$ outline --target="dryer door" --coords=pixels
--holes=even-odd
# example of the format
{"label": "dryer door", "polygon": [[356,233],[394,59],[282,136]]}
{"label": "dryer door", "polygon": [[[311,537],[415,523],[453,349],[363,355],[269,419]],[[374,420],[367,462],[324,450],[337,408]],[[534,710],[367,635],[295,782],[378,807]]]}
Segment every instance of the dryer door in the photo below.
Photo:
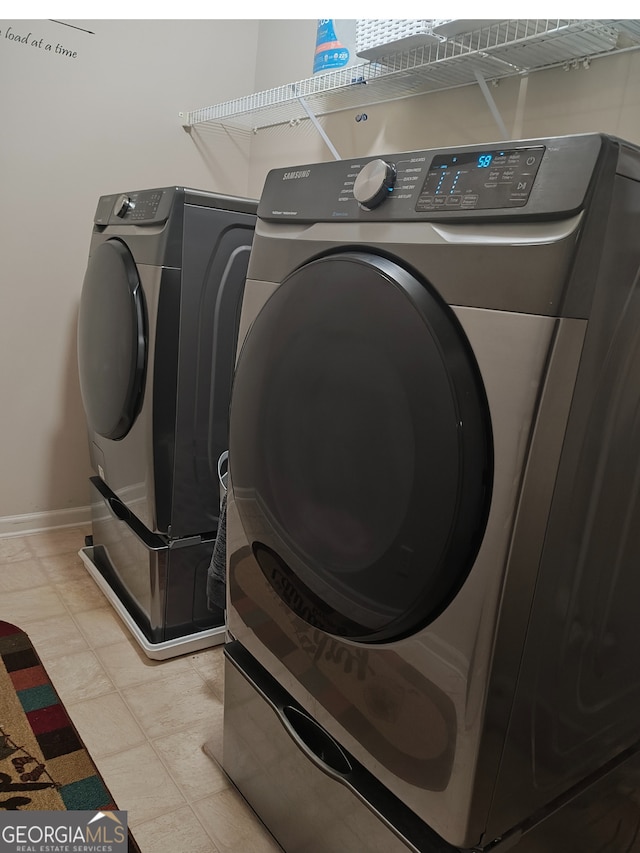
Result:
{"label": "dryer door", "polygon": [[346,253],[317,259],[292,273],[276,290],[251,326],[238,360],[231,407],[230,480],[240,517],[257,562],[272,586],[295,613],[310,624],[334,635],[372,642],[400,638],[420,629],[445,609],[468,575],[484,533],[491,495],[493,462],[490,419],[483,385],[471,348],[453,312],[429,285],[393,261],[365,252]]}
{"label": "dryer door", "polygon": [[122,439],[129,431],[140,409],[144,387],[147,343],[146,314],[143,295],[134,259],[126,245],[118,239],[111,239],[99,245],[91,255],[83,283],[78,322],[78,358],[81,394],[89,426],[100,435],[109,439]]}

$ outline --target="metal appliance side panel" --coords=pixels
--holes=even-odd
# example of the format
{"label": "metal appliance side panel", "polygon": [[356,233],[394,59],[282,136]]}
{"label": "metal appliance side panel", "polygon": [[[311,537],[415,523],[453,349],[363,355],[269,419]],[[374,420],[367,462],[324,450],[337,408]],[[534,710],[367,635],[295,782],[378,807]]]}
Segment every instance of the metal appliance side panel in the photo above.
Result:
{"label": "metal appliance side panel", "polygon": [[[156,468],[158,502],[167,502],[158,508],[159,522],[166,516],[172,538],[216,531],[219,517],[217,463],[220,455],[228,449],[228,414],[241,304],[255,221],[253,216],[186,204],[184,211],[184,235],[181,290],[179,314],[174,320],[179,327],[175,439],[171,470],[166,466]],[[164,396],[159,355],[156,360],[157,382],[156,407],[162,404]],[[165,442],[156,434],[160,454]],[[170,363],[165,366],[171,375],[176,368]]]}
{"label": "metal appliance side panel", "polygon": [[[372,647],[338,640],[309,627],[290,612],[263,578],[243,537],[231,484],[228,506],[228,537],[230,600],[229,630],[331,734],[448,842],[464,847],[479,842],[482,824],[469,825],[476,763],[484,726],[484,708],[508,552],[540,394],[558,322],[552,318],[460,307],[454,309],[471,343],[485,383],[494,428],[495,482],[492,505],[484,540],[469,578],[449,608],[424,631],[399,642]],[[571,383],[564,393],[571,395]]]}
{"label": "metal appliance side panel", "polygon": [[640,244],[638,240],[639,182],[618,176],[614,185],[606,237],[599,259],[597,282],[551,508],[513,709],[492,817],[496,826],[515,825],[628,750],[640,746],[640,680],[638,664],[640,633],[637,604],[640,599],[640,540],[638,533],[640,502]]}
{"label": "metal appliance side panel", "polygon": [[519,841],[495,848],[495,853],[503,850],[512,853],[568,853],[574,851],[586,852],[596,850],[600,853],[638,853],[640,849],[640,806],[638,795],[640,788],[640,756],[637,752],[628,756],[621,764],[610,769],[601,777],[573,795],[556,810],[524,834]]}
{"label": "metal appliance side panel", "polygon": [[[515,686],[517,680],[530,614],[557,476],[558,466],[564,444],[575,384],[583,351],[587,321],[563,319],[559,322],[543,388],[541,392],[537,418],[526,463],[508,560],[487,694],[484,730],[480,750],[472,810],[480,823],[485,821],[490,806],[512,707],[511,694],[505,685]],[[512,827],[495,823],[486,836],[493,839]]]}
{"label": "metal appliance side panel", "polygon": [[[91,433],[90,440],[102,453],[92,450],[92,461],[94,469],[110,488],[150,531],[158,531],[154,466],[154,453],[159,452],[171,453],[171,434],[165,439],[162,450],[154,446],[157,425],[154,419],[154,409],[172,404],[175,410],[175,380],[172,388],[165,380],[162,401],[154,401],[155,389],[154,385],[157,342],[157,330],[161,296],[164,303],[179,296],[179,277],[176,284],[173,280],[178,274],[174,270],[138,265],[138,271],[146,305],[148,335],[146,372],[142,406],[138,416],[127,435],[122,440],[113,441]],[[170,358],[173,344],[163,338],[161,356]],[[170,410],[165,419],[169,425],[172,420]],[[175,336],[177,340],[178,321],[175,317]]]}

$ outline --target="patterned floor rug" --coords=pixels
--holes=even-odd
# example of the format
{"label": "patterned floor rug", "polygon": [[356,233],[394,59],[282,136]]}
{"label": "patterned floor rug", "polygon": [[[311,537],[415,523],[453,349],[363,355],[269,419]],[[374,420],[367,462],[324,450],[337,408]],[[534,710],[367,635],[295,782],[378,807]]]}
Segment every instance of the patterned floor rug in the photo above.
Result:
{"label": "patterned floor rug", "polygon": [[[89,810],[106,811],[118,808],[66,711],[26,633],[13,625],[0,621],[0,810]],[[140,853],[139,848],[129,831],[129,853]]]}

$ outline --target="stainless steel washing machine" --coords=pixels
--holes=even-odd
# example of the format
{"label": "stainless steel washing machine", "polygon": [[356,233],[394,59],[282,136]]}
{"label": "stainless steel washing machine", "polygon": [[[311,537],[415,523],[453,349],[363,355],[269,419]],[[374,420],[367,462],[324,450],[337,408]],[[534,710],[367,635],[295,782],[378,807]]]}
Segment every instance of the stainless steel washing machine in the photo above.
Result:
{"label": "stainless steel washing machine", "polygon": [[256,217],[257,201],[178,187],[166,187],[100,197],[95,215],[88,262],[81,295],[78,326],[78,356],[81,391],[88,424],[91,467],[92,541],[83,555],[90,571],[115,604],[150,657],[162,657],[224,640],[224,612],[207,604],[206,579],[217,528],[219,509],[218,457],[228,448],[228,411],[242,297]]}
{"label": "stainless steel washing machine", "polygon": [[635,532],[640,511],[640,240],[640,150],[600,133],[383,155],[273,170],[264,185],[244,298],[231,408],[227,534],[229,590],[224,767],[287,851],[507,849],[640,747],[640,624],[634,609],[640,593],[640,541]]}

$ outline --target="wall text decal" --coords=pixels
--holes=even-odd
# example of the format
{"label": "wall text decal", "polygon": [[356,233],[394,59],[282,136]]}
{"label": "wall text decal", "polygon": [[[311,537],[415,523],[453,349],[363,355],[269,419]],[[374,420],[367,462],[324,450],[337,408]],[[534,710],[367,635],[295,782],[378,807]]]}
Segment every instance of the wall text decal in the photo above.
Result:
{"label": "wall text decal", "polygon": [[40,49],[55,55],[75,60],[78,56],[78,52],[65,46],[64,44],[55,40],[48,41],[45,37],[40,37],[32,31],[26,32],[20,32],[15,30],[13,26],[9,25],[4,30],[0,30],[0,40],[6,40]]}

